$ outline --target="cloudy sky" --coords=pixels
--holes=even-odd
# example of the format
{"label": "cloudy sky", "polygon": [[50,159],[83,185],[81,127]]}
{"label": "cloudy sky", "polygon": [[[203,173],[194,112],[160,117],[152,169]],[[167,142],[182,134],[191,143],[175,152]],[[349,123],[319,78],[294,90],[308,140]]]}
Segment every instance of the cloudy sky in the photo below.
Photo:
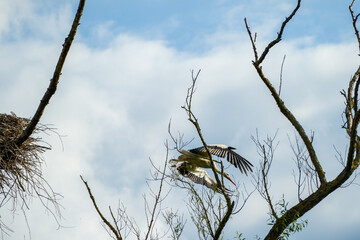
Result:
{"label": "cloudy sky", "polygon": [[[41,136],[53,146],[45,155],[44,175],[54,190],[64,196],[60,201],[62,208],[61,228],[36,199],[32,200],[26,213],[32,239],[110,239],[102,226],[79,177],[80,173],[87,179],[100,206],[105,212],[110,204],[115,209],[120,201],[127,207],[128,214],[134,217],[143,230],[145,225],[143,194],[148,193],[146,182],[151,167],[149,157],[159,166],[165,161],[166,153],[164,143],[169,137],[167,130],[170,119],[172,131],[183,133],[187,141],[195,138],[189,147],[197,147],[200,143],[182,108],[188,88],[191,82],[191,70],[201,70],[193,107],[208,143],[221,143],[236,147],[239,152],[257,166],[259,157],[251,137],[258,131],[261,138],[272,136],[278,131],[277,138],[279,142],[271,172],[271,195],[278,201],[283,193],[292,206],[297,201],[296,188],[292,174],[295,168],[288,138],[294,139],[294,131],[278,110],[271,96],[256,74],[251,64],[253,54],[243,21],[246,16],[253,31],[258,33],[258,45],[260,49],[276,36],[279,26],[295,5],[295,0],[271,0],[241,1],[229,0],[207,1],[176,1],[154,0],[123,1],[107,0],[100,1],[88,0],[78,32],[64,67],[58,88],[43,116],[42,123],[53,125],[59,135]],[[338,92],[344,88],[359,64],[358,51],[348,11],[349,2],[314,0],[303,2],[301,9],[286,30],[282,42],[272,50],[262,68],[277,87],[282,59],[286,55],[283,73],[282,98],[308,132],[314,131],[316,151],[329,179],[333,179],[341,168],[335,157],[334,147],[345,153],[347,139],[342,126],[343,97]],[[51,77],[65,37],[70,27],[78,1],[22,0],[1,0],[0,5],[0,106],[3,113],[15,112],[19,116],[32,117]],[[292,239],[354,239],[359,236],[360,207],[357,203],[360,196],[360,187],[354,184],[335,192],[303,217],[309,221],[309,226],[302,232],[295,235]],[[266,202],[255,192],[242,211],[233,217],[226,229],[226,238],[232,239],[236,231],[242,232],[247,239],[254,239],[256,235],[263,237],[269,229]],[[29,230],[21,212],[16,212],[14,216],[7,210],[12,206],[0,209],[2,219],[15,231],[3,239],[29,239]],[[174,189],[163,204],[186,214],[184,202],[187,198],[185,192]],[[252,189],[251,178],[240,175],[236,170],[228,169],[235,179]],[[189,218],[184,233],[184,239],[192,239],[194,232]],[[159,219],[158,229],[163,230],[164,226]],[[177,152],[170,152],[170,157],[177,157]]]}

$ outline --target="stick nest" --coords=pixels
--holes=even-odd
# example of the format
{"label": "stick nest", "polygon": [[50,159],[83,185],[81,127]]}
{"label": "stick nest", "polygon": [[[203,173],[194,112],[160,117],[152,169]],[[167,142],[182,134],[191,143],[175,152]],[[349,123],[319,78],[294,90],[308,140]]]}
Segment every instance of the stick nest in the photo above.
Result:
{"label": "stick nest", "polygon": [[38,125],[31,136],[24,142],[18,146],[15,144],[16,140],[20,135],[30,121],[29,119],[17,117],[13,112],[11,115],[5,114],[0,114],[0,207],[11,198],[16,201],[20,200],[21,206],[27,205],[26,201],[29,196],[44,196],[44,192],[46,197],[51,199],[52,191],[49,191],[49,186],[43,178],[41,168],[43,162],[42,154],[51,147],[40,139],[42,138],[35,138],[34,135],[41,132],[45,132],[50,129],[44,125]]}

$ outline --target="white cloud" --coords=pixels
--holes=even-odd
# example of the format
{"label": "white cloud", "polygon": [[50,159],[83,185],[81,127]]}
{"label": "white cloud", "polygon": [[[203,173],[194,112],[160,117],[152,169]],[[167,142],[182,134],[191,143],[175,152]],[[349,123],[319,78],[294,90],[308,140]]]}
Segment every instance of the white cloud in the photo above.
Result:
{"label": "white cloud", "polygon": [[[1,35],[6,32],[9,32],[11,24],[13,26],[19,26],[20,22],[24,19],[24,17],[31,13],[32,7],[32,6],[31,2],[27,1],[20,1],[14,0],[16,1],[1,1],[0,6],[0,33]],[[14,18],[15,14],[18,18]]]}
{"label": "white cloud", "polygon": [[[107,235],[102,227],[79,176],[81,174],[87,179],[101,208],[105,212],[108,206],[116,207],[119,199],[128,207],[129,214],[133,216],[144,226],[142,193],[146,192],[145,179],[148,174],[150,156],[157,165],[164,160],[165,154],[164,142],[167,137],[167,125],[171,116],[173,132],[182,131],[187,139],[194,137],[194,130],[180,107],[184,102],[186,90],[190,83],[190,69],[202,69],[194,100],[194,109],[202,126],[203,132],[210,144],[216,141],[231,144],[257,165],[258,157],[250,138],[258,127],[261,135],[272,134],[279,128],[279,138],[282,142],[274,162],[272,190],[276,199],[285,191],[289,200],[294,203],[295,184],[288,168],[292,165],[286,133],[293,134],[291,127],[279,113],[270,94],[260,81],[251,66],[252,50],[246,35],[229,32],[214,33],[211,43],[212,48],[202,54],[181,52],[168,46],[165,41],[150,41],[137,36],[122,34],[116,36],[103,48],[92,48],[81,41],[82,35],[77,36],[68,58],[56,93],[45,112],[42,123],[53,123],[62,136],[63,147],[56,135],[47,138],[53,147],[52,151],[45,154],[46,159],[45,174],[53,188],[65,197],[62,201],[64,218],[60,223],[66,227],[56,231],[57,225],[44,212],[35,199],[32,203],[28,215],[33,239],[87,239],[104,239]],[[264,66],[265,71],[277,87],[283,53],[287,54],[282,92],[285,102],[299,119],[305,122],[306,131],[319,129],[319,144],[328,146],[319,150],[326,167],[332,167],[334,162],[332,144],[343,144],[333,130],[334,124],[340,117],[342,100],[338,92],[346,83],[354,70],[356,47],[351,43],[324,45],[303,44],[303,39],[298,42],[284,42],[274,48]],[[13,111],[20,115],[31,116],[46,88],[59,53],[62,41],[34,39],[30,41],[3,42],[0,61],[4,68],[1,72],[0,104],[4,112]],[[245,234],[249,228],[252,234],[264,234],[261,230],[266,224],[266,204],[258,195],[254,194],[243,211],[233,218],[229,228],[230,236],[240,226]],[[55,26],[60,25],[62,30],[69,27],[69,10],[64,9],[65,15],[52,16],[42,31],[52,31],[51,35],[56,35]],[[25,222],[18,215],[11,226],[15,231],[9,238],[18,239],[27,234]],[[177,202],[179,191],[174,191],[169,198],[169,206],[183,205],[183,201]],[[329,207],[325,200],[316,207],[319,216],[327,211]],[[343,227],[341,222],[323,218],[322,231],[327,223]],[[332,209],[334,218],[342,213],[356,211],[347,209]],[[40,19],[29,10],[31,24],[38,24]],[[0,20],[0,31],[5,31],[9,20]],[[100,34],[108,35],[109,30],[105,25]],[[310,226],[317,216],[309,215]],[[357,215],[352,215],[352,221],[359,221]],[[339,204],[338,199],[330,199],[334,203]],[[237,177],[238,172],[230,170]]]}

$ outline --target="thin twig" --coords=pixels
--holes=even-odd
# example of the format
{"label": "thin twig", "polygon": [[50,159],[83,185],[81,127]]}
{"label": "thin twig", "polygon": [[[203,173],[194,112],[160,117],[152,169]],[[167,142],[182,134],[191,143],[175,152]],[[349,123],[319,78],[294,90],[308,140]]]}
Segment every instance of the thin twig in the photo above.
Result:
{"label": "thin twig", "polygon": [[202,134],[200,126],[196,117],[193,112],[191,108],[192,106],[192,101],[193,95],[195,91],[195,85],[199,75],[200,71],[195,75],[194,76],[194,71],[192,71],[192,84],[190,88],[188,89],[188,93],[186,99],[186,106],[183,107],[188,115],[188,120],[193,124],[197,131],[199,137],[202,143],[206,150],[207,156],[209,156],[209,158],[211,162],[211,168],[214,174],[216,182],[217,182],[217,186],[220,186],[221,190],[221,192],[223,195],[226,201],[227,207],[227,209],[226,213],[220,222],[215,232],[214,239],[218,239],[219,238],[222,231],[230,217],[234,207],[234,203],[226,192],[225,188],[218,176],[218,175],[215,170],[215,164],[213,160],[204,138]]}
{"label": "thin twig", "polygon": [[[155,201],[151,214],[151,218],[150,221],[148,225],[148,229],[146,235],[145,240],[148,239],[153,228],[153,224],[155,223],[155,215],[157,208],[161,201],[161,196],[163,185],[164,180],[166,175],[165,174],[167,166],[168,160],[168,148],[165,149],[167,149],[166,160],[164,166],[162,173],[161,171],[162,176],[160,180],[160,184],[158,192],[156,195],[154,193]],[[148,188],[152,191],[150,187]],[[166,144],[167,146],[167,143]]]}
{"label": "thin twig", "polygon": [[103,215],[99,209],[97,205],[94,197],[89,186],[88,187],[88,183],[84,180],[82,176],[80,175],[81,180],[82,180],[86,187],[88,192],[89,196],[90,197],[97,212],[102,220],[109,228],[114,234],[115,235],[117,240],[122,240],[121,234],[115,228]]}
{"label": "thin twig", "polygon": [[271,215],[276,219],[278,219],[278,217],[273,204],[270,196],[269,189],[268,175],[273,161],[274,155],[277,145],[273,145],[277,135],[277,131],[272,138],[268,136],[266,140],[264,140],[264,145],[259,139],[259,135],[257,130],[256,132],[256,139],[253,135],[251,138],[254,142],[257,147],[258,153],[261,157],[260,168],[257,174],[257,178],[254,177],[256,183],[256,187],[261,196],[265,199],[269,206]]}
{"label": "thin twig", "polygon": [[355,33],[358,43],[359,47],[359,52],[360,50],[360,37],[359,32],[356,25],[357,23],[358,18],[360,14],[358,14],[355,16],[353,11],[352,8],[355,1],[356,0],[353,0],[351,4],[349,6],[349,10],[353,21],[352,23]]}
{"label": "thin twig", "polygon": [[296,7],[294,9],[291,14],[287,17],[286,17],[281,26],[280,30],[276,39],[275,39],[266,46],[268,47],[266,47],[258,60],[256,60],[256,65],[260,65],[263,61],[271,48],[281,41],[282,35],[286,25],[291,20],[298,10],[300,8],[301,0],[298,0]]}
{"label": "thin twig", "polygon": [[[360,112],[355,105],[354,101],[357,101],[357,95],[355,98],[353,91],[354,83],[357,92],[359,87],[357,82],[359,71],[358,69],[353,78],[349,83],[348,94],[346,95],[344,90],[342,93],[346,99],[346,104],[345,113],[347,117],[347,131],[350,137],[346,166],[338,175],[335,179],[329,182],[326,180],[325,175],[314,151],[312,139],[309,139],[302,127],[289,110],[285,106],[282,100],[263,73],[260,65],[267,54],[268,50],[280,40],[281,30],[277,37],[278,38],[271,42],[265,49],[259,60],[253,63],[260,77],[269,89],[281,111],[295,127],[305,145],[310,156],[310,159],[320,180],[321,184],[316,191],[300,202],[286,211],[274,224],[265,238],[265,240],[269,240],[278,239],[283,232],[288,226],[314,207],[322,200],[345,183],[351,176],[360,164],[360,151],[359,136],[357,135],[357,131],[360,120]],[[356,22],[359,15],[354,16],[352,9],[355,0],[353,0],[349,8],[353,19],[353,24],[360,48],[360,38],[356,26]],[[283,22],[282,29],[283,28],[289,19],[287,19]],[[300,0],[299,0],[298,7],[300,4]],[[295,13],[296,7],[293,13]]]}
{"label": "thin twig", "polygon": [[278,90],[279,97],[281,95],[282,81],[282,76],[284,63],[286,58],[286,53],[283,58],[283,60],[281,66],[280,76],[279,91]]}
{"label": "thin twig", "polygon": [[260,65],[265,58],[270,49],[281,40],[282,34],[286,25],[289,21],[296,13],[300,6],[301,0],[298,0],[298,4],[290,15],[285,20],[282,24],[280,31],[277,38],[268,44],[258,61],[253,62],[253,64],[258,73],[259,76],[268,88],[277,104],[281,112],[289,121],[295,128],[301,137],[309,153],[311,161],[315,168],[321,184],[323,184],[327,182],[325,174],[319,161],[317,157],[316,153],[310,140],[302,126],[295,117],[292,113],[285,105],[283,101],[273,86],[267,78],[266,78],[261,66]]}
{"label": "thin twig", "polygon": [[255,37],[253,38],[250,28],[247,22],[247,20],[245,17],[244,20],[248,34],[249,35],[253,50],[255,58],[255,62],[258,61],[258,55],[256,45],[256,38],[257,34],[255,32]]}
{"label": "thin twig", "polygon": [[119,227],[117,223],[117,221],[110,206],[109,207],[109,211],[110,213],[116,228],[116,230],[119,234],[120,232],[120,231]]}

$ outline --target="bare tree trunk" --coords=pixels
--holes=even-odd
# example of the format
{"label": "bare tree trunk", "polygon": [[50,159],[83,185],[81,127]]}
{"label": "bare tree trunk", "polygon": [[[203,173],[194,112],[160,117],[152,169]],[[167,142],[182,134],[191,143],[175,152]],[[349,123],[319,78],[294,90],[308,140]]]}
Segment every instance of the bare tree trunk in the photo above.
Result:
{"label": "bare tree trunk", "polygon": [[[263,71],[261,65],[265,59],[271,48],[281,41],[283,32],[287,24],[292,18],[300,7],[301,0],[297,0],[297,4],[293,11],[285,20],[282,24],[279,32],[277,38],[270,42],[265,48],[260,57],[256,46],[256,32],[254,37],[245,18],[246,27],[253,49],[255,58],[253,65],[259,76],[271,93],[280,111],[294,127],[301,138],[306,148],[314,170],[313,172],[320,182],[320,186],[310,195],[303,200],[299,199],[299,203],[288,210],[280,217],[276,216],[276,221],[265,238],[267,240],[273,240],[278,239],[288,226],[302,216],[330,194],[344,184],[358,167],[360,162],[360,155],[359,138],[357,131],[360,119],[360,112],[358,108],[358,93],[360,82],[359,78],[360,74],[360,66],[350,81],[347,92],[341,91],[345,98],[345,108],[344,112],[346,117],[346,122],[344,126],[349,136],[349,144],[347,160],[344,168],[335,179],[329,182],[325,177],[325,173],[317,157],[312,141],[308,136],[300,123],[286,106],[280,96],[280,90],[277,92]],[[358,18],[360,14],[355,15],[352,9],[355,0],[353,0],[349,7],[349,10],[352,18],[354,31],[360,48],[360,39],[356,24]],[[263,185],[267,185],[266,180]]]}

